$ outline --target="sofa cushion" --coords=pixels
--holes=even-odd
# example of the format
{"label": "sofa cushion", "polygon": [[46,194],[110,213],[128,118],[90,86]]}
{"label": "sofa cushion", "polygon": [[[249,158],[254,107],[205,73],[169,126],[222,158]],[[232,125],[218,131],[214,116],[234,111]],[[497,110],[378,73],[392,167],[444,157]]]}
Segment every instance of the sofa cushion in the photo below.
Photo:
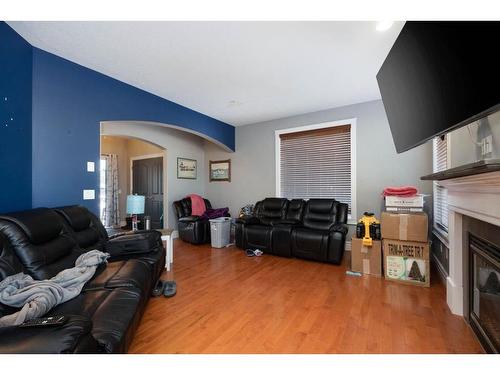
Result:
{"label": "sofa cushion", "polygon": [[24,233],[31,244],[37,245],[45,243],[59,236],[63,228],[63,224],[55,212],[47,208],[38,208],[32,210],[16,212],[4,215],[0,215],[0,220],[5,220],[14,223],[21,228]]}
{"label": "sofa cushion", "polygon": [[22,272],[23,272],[23,268],[21,263],[15,255],[11,245],[5,237],[0,233],[0,281],[4,279],[5,277]]}
{"label": "sofa cushion", "polygon": [[245,228],[245,244],[246,248],[255,249],[259,249],[264,251],[269,252],[271,248],[271,243],[272,227],[265,225],[250,225]]}
{"label": "sofa cushion", "polygon": [[101,265],[97,269],[93,278],[87,282],[83,290],[95,290],[108,288],[131,287],[137,288],[145,296],[149,295],[149,291],[151,290],[151,274],[153,267],[145,262],[137,259],[129,259],[131,260],[116,261]]}
{"label": "sofa cushion", "polygon": [[67,206],[54,209],[58,213],[62,219],[63,224],[66,230],[74,239],[82,249],[89,250],[97,249],[103,251],[104,245],[108,238],[106,231],[98,219],[86,208],[82,206],[77,206]]}
{"label": "sofa cushion", "polygon": [[92,320],[92,335],[103,347],[107,353],[126,352],[141,315],[143,307],[143,301],[140,291],[134,288],[116,288],[90,291],[86,291],[82,293],[77,297],[61,305],[55,307],[51,312],[52,315],[66,315],[70,314],[86,316]]}
{"label": "sofa cushion", "polygon": [[336,204],[337,202],[333,199],[311,199],[306,203],[304,215],[303,222],[304,227],[311,229],[322,230],[328,230],[333,223],[335,223],[336,213]]}
{"label": "sofa cushion", "polygon": [[12,246],[12,250],[23,266],[24,272],[30,275],[35,279],[47,279],[53,277],[62,270],[73,267],[76,260],[83,252],[78,246],[74,240],[66,234],[62,233],[56,237],[44,243],[36,244],[31,243],[29,238],[21,228],[11,220],[0,219],[0,231],[8,240]]}
{"label": "sofa cushion", "polygon": [[285,218],[288,201],[286,198],[265,198],[260,204],[258,212],[258,217],[263,225],[271,225],[273,221],[276,221]]}
{"label": "sofa cushion", "polygon": [[329,233],[328,231],[324,231],[311,229],[302,227],[294,229],[292,233],[292,254],[297,257],[321,261],[327,260],[328,253]]}

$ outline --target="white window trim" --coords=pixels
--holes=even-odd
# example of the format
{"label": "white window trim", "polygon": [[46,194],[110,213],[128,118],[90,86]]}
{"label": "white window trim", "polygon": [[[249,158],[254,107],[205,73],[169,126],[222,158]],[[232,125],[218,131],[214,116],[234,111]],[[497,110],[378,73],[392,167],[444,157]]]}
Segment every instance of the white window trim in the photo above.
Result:
{"label": "white window trim", "polygon": [[357,119],[354,118],[342,120],[302,126],[277,130],[275,132],[275,193],[276,197],[281,197],[280,184],[281,180],[280,169],[280,159],[281,155],[280,152],[281,140],[280,135],[298,132],[341,126],[350,124],[350,133],[351,159],[351,213],[348,217],[348,224],[356,224],[357,213],[356,204],[357,197],[356,190],[356,125]]}

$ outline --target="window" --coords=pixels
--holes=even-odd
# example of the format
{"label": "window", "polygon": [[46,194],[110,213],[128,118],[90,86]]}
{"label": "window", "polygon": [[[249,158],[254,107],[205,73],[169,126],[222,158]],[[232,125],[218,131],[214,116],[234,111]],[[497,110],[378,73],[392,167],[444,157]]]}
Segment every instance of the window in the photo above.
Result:
{"label": "window", "polygon": [[[445,188],[439,185],[438,181],[434,181],[433,192],[434,198],[433,202],[434,208],[434,227],[447,233],[448,231],[448,215],[447,192]],[[439,172],[448,169],[448,140],[446,135],[444,136],[433,138],[433,172]]]}
{"label": "window", "polygon": [[353,140],[354,132],[354,120],[348,122],[334,123],[276,131],[277,151],[277,195],[289,199],[332,198],[349,205],[349,217],[355,216],[353,186],[354,188],[354,144]]}

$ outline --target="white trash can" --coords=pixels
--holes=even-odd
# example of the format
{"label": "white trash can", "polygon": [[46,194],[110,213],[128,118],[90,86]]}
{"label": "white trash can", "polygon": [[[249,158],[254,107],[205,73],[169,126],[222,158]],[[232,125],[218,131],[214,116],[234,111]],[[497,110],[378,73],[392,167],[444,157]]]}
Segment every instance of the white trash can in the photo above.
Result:
{"label": "white trash can", "polygon": [[222,218],[210,219],[211,239],[211,246],[217,248],[222,248],[229,244],[230,240],[231,218],[227,217],[220,217]]}

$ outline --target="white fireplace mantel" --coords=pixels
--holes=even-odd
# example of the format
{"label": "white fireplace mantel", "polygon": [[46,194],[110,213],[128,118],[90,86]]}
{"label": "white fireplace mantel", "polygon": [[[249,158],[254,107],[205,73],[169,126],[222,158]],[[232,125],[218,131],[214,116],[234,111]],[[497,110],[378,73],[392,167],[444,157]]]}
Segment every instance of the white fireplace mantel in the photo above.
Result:
{"label": "white fireplace mantel", "polygon": [[500,227],[500,171],[461,177],[439,181],[440,185],[446,187],[448,192],[449,222],[448,236],[449,244],[449,274],[447,278],[447,303],[453,313],[459,315],[464,315],[464,287],[463,283],[465,270],[464,271],[462,234],[463,228],[462,219],[465,215]]}

